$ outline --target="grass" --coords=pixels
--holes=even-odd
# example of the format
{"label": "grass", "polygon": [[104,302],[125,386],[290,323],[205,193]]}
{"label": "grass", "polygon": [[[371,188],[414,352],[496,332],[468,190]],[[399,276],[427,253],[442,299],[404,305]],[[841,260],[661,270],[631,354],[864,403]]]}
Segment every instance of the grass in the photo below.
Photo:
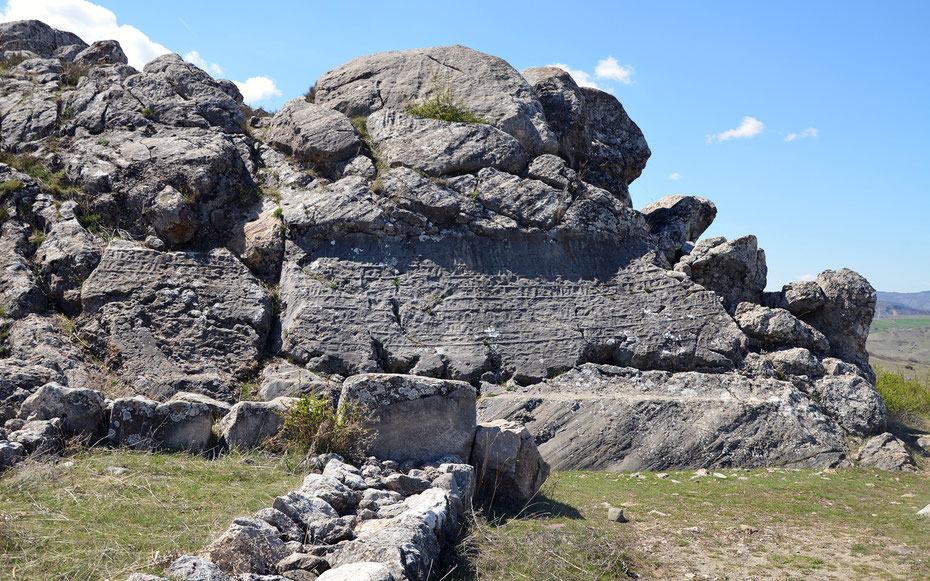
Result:
{"label": "grass", "polygon": [[4,163],[22,172],[39,181],[41,189],[57,199],[70,199],[81,193],[79,189],[72,187],[64,171],[53,172],[46,168],[38,158],[29,154],[15,154],[5,151],[0,153],[0,163]]}
{"label": "grass", "polygon": [[911,328],[930,327],[930,316],[917,316],[913,317],[898,317],[874,319],[869,329],[875,330],[902,328]]}
{"label": "grass", "polygon": [[[520,515],[490,512],[473,520],[459,544],[450,579],[623,579],[628,571],[646,578],[681,578],[692,573],[697,578],[776,578],[913,579],[930,577],[930,564],[924,550],[930,541],[930,526],[914,514],[930,501],[930,479],[927,474],[893,473],[873,469],[857,468],[834,471],[773,469],[723,470],[726,480],[708,476],[692,480],[693,472],[672,472],[660,479],[654,473],[554,472],[539,500]],[[607,505],[623,506],[630,523],[622,524],[606,520]],[[889,546],[902,548],[897,552],[887,550]]]}
{"label": "grass", "polygon": [[452,90],[451,86],[447,86],[433,95],[418,102],[413,102],[405,104],[405,112],[409,115],[415,117],[428,118],[451,122],[487,124],[485,119],[468,108],[462,99],[456,99]]}
{"label": "grass", "polygon": [[885,402],[889,413],[902,418],[916,417],[930,420],[930,376],[924,379],[908,377],[900,373],[887,371],[880,366],[875,366],[876,380],[876,388]]}
{"label": "grass", "polygon": [[[0,480],[0,579],[67,579],[71,581],[125,578],[132,571],[158,572],[180,554],[197,551],[228,527],[232,519],[271,505],[273,498],[298,486],[302,476],[292,472],[287,459],[259,454],[229,454],[214,460],[183,454],[161,454],[114,450],[83,453],[68,459],[74,466],[29,461],[5,473]],[[113,465],[130,469],[118,477],[107,470]]]}

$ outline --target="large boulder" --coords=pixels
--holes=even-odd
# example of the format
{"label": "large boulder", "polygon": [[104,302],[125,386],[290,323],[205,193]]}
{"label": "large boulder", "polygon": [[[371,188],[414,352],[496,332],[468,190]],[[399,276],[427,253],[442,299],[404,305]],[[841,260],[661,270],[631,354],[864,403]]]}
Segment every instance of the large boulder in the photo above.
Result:
{"label": "large boulder", "polygon": [[349,117],[367,116],[381,109],[402,110],[408,105],[451,90],[453,98],[497,128],[515,137],[530,156],[554,152],[557,146],[555,137],[546,123],[546,116],[533,90],[520,74],[503,60],[462,46],[450,46],[378,53],[357,58],[328,72],[318,79],[313,91],[315,103],[340,111]]}
{"label": "large boulder", "polygon": [[270,325],[271,305],[263,287],[233,255],[224,249],[201,252],[159,252],[128,241],[115,240],[107,247],[98,267],[82,286],[83,315],[80,320],[82,331],[92,336],[101,356],[119,360],[118,372],[132,384],[137,392],[156,399],[166,399],[178,391],[195,391],[225,400],[235,400],[235,376],[259,360]]}
{"label": "large boulder", "polygon": [[227,445],[243,449],[256,447],[261,445],[278,434],[284,426],[283,414],[292,398],[288,397],[280,397],[268,402],[261,402],[245,401],[235,404],[219,424],[219,431]]}
{"label": "large boulder", "polygon": [[207,448],[210,441],[214,415],[209,406],[201,402],[175,401],[160,403],[138,396],[131,398],[116,399],[112,405],[108,436],[113,444],[143,449],[160,448],[176,451],[201,451]]}
{"label": "large boulder", "polygon": [[76,436],[94,443],[104,435],[105,406],[104,397],[99,392],[84,388],[69,388],[51,383],[43,386],[25,400],[20,408],[19,417],[27,420],[47,420],[60,419],[62,432],[67,436]]}
{"label": "large boulder", "polygon": [[811,326],[798,319],[788,311],[784,309],[775,309],[746,302],[741,302],[736,308],[734,316],[737,323],[741,329],[750,339],[754,346],[770,350],[780,347],[793,347],[804,348],[823,355],[828,354],[830,346],[823,334]]}
{"label": "large boulder", "polygon": [[4,221],[0,227],[0,305],[7,316],[18,318],[33,312],[41,312],[47,306],[47,297],[43,291],[26,255],[30,231],[25,223],[15,219]]}
{"label": "large boulder", "polygon": [[416,118],[399,111],[381,110],[368,117],[366,126],[371,135],[372,145],[381,161],[391,167],[404,166],[423,171],[434,176],[474,172],[486,167],[493,167],[513,172],[519,172],[525,163],[521,145],[516,139],[494,126],[478,123],[458,123],[425,118]]}
{"label": "large boulder", "polygon": [[722,237],[717,237],[700,241],[690,253],[675,265],[675,270],[686,273],[698,284],[720,295],[731,312],[743,301],[761,305],[763,291],[766,284],[767,270],[764,251],[758,247],[756,236],[748,235],[729,241]]}
{"label": "large boulder", "polygon": [[815,281],[822,291],[824,298],[823,306],[802,315],[802,319],[824,334],[830,343],[830,352],[833,356],[858,365],[865,369],[869,369],[866,342],[874,313],[877,295],[875,290],[864,277],[849,269],[823,271],[818,275]]}
{"label": "large boulder", "polygon": [[258,519],[237,519],[237,523],[232,524],[223,534],[203,550],[204,556],[224,572],[231,575],[250,573],[261,575],[275,572],[275,564],[291,553],[283,541],[278,538],[278,531],[272,526]]}
{"label": "large boulder", "polygon": [[464,382],[403,375],[379,374],[367,374],[350,377],[344,382],[340,402],[340,412],[348,405],[357,404],[371,413],[372,419],[369,425],[375,435],[368,452],[376,457],[401,462],[412,460],[422,463],[452,455],[467,459],[471,449],[475,427],[475,388]]}
{"label": "large boulder", "polygon": [[481,399],[478,406],[479,423],[506,418],[524,423],[534,436],[544,459],[556,470],[643,470],[774,466],[826,467],[842,464],[849,453],[842,428],[789,382],[766,378],[749,378],[736,373],[718,373],[642,371],[603,365],[587,364],[544,383]]}
{"label": "large boulder", "polygon": [[713,202],[704,198],[693,196],[674,195],[665,197],[642,208],[641,213],[645,216],[647,230],[657,239],[657,244],[672,265],[695,244],[700,236],[711,224],[716,216],[717,210]]}
{"label": "large boulder", "polygon": [[808,386],[800,385],[816,400],[823,410],[850,434],[862,436],[882,433],[886,428],[886,407],[882,399],[870,381],[854,374],[824,376]]}
{"label": "large boulder", "polygon": [[914,472],[917,468],[906,447],[903,442],[890,433],[886,432],[868,439],[861,447],[856,458],[861,466],[875,467],[885,470],[894,470]]}
{"label": "large boulder", "polygon": [[330,108],[308,102],[302,98],[296,98],[289,101],[271,118],[265,138],[268,143],[283,152],[330,173],[338,163],[346,161],[360,153],[364,145],[357,131],[347,117],[341,113]]}
{"label": "large boulder", "polygon": [[114,40],[101,40],[93,43],[85,49],[76,54],[73,58],[74,63],[80,65],[85,65],[128,64],[128,60],[126,56],[118,42]]}
{"label": "large boulder", "polygon": [[4,51],[12,51],[27,50],[46,57],[52,56],[56,49],[71,45],[79,45],[83,48],[88,46],[82,39],[73,33],[57,30],[38,20],[21,20],[0,24],[0,48]]}
{"label": "large boulder", "polygon": [[548,477],[550,470],[549,464],[542,458],[531,433],[526,427],[518,423],[505,420],[496,420],[478,425],[475,436],[470,462],[475,468],[477,473],[477,495],[485,501],[514,506],[524,506],[532,500]]}
{"label": "large boulder", "polygon": [[576,167],[588,160],[592,138],[587,116],[587,108],[584,96],[580,88],[568,72],[556,67],[539,67],[522,70],[521,74],[533,87],[544,110],[548,124],[559,143],[558,154],[567,160]]}

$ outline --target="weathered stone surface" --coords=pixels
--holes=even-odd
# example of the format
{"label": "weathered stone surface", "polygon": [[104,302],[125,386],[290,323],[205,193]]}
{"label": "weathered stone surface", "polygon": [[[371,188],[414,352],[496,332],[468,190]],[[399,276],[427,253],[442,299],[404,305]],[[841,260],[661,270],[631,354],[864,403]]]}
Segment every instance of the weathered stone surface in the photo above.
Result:
{"label": "weathered stone surface", "polygon": [[532,500],[548,477],[550,469],[549,465],[542,457],[528,429],[519,423],[503,420],[497,420],[478,425],[475,435],[475,442],[470,461],[471,465],[475,466],[477,482],[477,495],[486,501],[514,506],[523,506]]}
{"label": "weathered stone surface", "polygon": [[[271,305],[262,286],[235,257],[223,248],[206,252],[158,252],[130,242],[115,240],[107,247],[99,265],[82,287],[83,314],[80,320],[81,330],[93,336],[102,357],[112,357],[114,349],[119,355],[119,373],[132,382],[136,391],[156,399],[164,399],[179,391],[196,391],[224,400],[234,400],[233,376],[258,359],[270,325]],[[219,378],[219,385],[203,375],[212,375]]]}
{"label": "weathered stone surface", "polygon": [[545,114],[533,90],[515,69],[501,59],[461,46],[450,46],[378,53],[360,57],[326,73],[317,81],[314,91],[315,102],[342,112],[349,117],[368,116],[381,109],[401,110],[411,101],[417,102],[444,91],[451,91],[455,100],[461,100],[466,108],[486,119],[489,123],[519,140],[524,150],[533,156],[543,153],[554,153],[557,146],[555,137],[547,125]]}
{"label": "weathered stone surface", "polygon": [[278,530],[263,521],[249,518],[250,525],[233,524],[224,533],[204,550],[204,556],[227,574],[255,573],[259,574],[274,573],[274,565],[289,554],[284,542],[277,537]]}
{"label": "weathered stone surface", "polygon": [[387,566],[379,562],[364,562],[351,563],[326,571],[318,579],[318,581],[398,581]]}
{"label": "weathered stone surface", "polygon": [[298,525],[296,521],[279,510],[275,508],[264,508],[255,513],[254,518],[262,520],[276,528],[280,532],[279,537],[286,542],[291,541],[303,542],[305,538],[305,532],[302,527]]}
{"label": "weathered stone surface", "polygon": [[824,335],[810,325],[801,321],[785,309],[775,309],[746,302],[741,302],[736,308],[734,317],[741,330],[749,337],[753,345],[769,350],[777,348],[794,346],[811,350],[820,354],[828,354],[830,346]]}
{"label": "weathered stone surface", "polygon": [[149,212],[152,218],[152,224],[160,238],[172,245],[178,245],[189,241],[194,237],[197,226],[194,215],[183,195],[174,187],[167,184],[156,196]]}
{"label": "weathered stone surface", "polygon": [[25,20],[4,23],[0,24],[0,49],[5,51],[28,50],[47,57],[52,55],[57,48],[70,45],[79,45],[86,48],[86,43],[73,33],[57,30],[38,20]]}
{"label": "weathered stone surface", "polygon": [[610,362],[647,369],[729,368],[739,361],[746,339],[720,305],[717,296],[654,264],[637,241],[592,233],[584,237],[523,234],[498,240],[450,233],[420,238],[415,247],[402,240],[362,234],[347,235],[324,242],[305,241],[311,253],[284,262],[281,283],[283,353],[313,369],[344,374],[381,371],[419,373],[475,382],[486,373],[492,381],[513,377],[526,384],[585,361]]}
{"label": "weathered stone surface", "polygon": [[733,311],[739,303],[744,301],[757,304],[761,304],[763,290],[766,284],[767,270],[764,251],[757,246],[756,236],[748,235],[729,241],[722,237],[703,240],[696,245],[690,254],[684,257],[675,266],[675,270],[686,273],[698,284],[714,292],[723,297],[728,308]]}
{"label": "weathered stone surface", "polygon": [[43,386],[25,400],[20,410],[19,417],[28,420],[45,420],[60,419],[62,432],[67,436],[78,436],[96,442],[104,433],[105,406],[103,397],[99,392],[84,388],[74,389],[51,383]]}
{"label": "weathered stone surface", "polygon": [[519,141],[494,126],[476,123],[456,123],[432,119],[411,117],[399,111],[381,110],[368,117],[366,126],[371,135],[373,147],[382,161],[390,167],[404,166],[423,171],[433,176],[452,175],[477,171],[482,168],[491,167],[517,173],[525,164],[523,152]]}
{"label": "weathered stone surface", "polygon": [[228,414],[232,406],[228,403],[206,396],[202,394],[185,392],[178,392],[168,401],[176,401],[202,404],[206,406],[215,419],[219,419]]}
{"label": "weathered stone surface", "polygon": [[[62,321],[56,316],[45,316],[33,314],[17,320],[9,327],[9,342],[13,357],[22,362],[29,362],[26,367],[13,365],[11,381],[25,381],[23,384],[16,383],[31,393],[46,383],[58,383],[73,388],[97,386],[95,375],[89,365],[85,364],[85,355],[62,329]],[[48,377],[46,382],[36,383],[42,377]]]}
{"label": "weathered stone surface", "polygon": [[269,274],[277,271],[280,267],[284,246],[283,227],[277,205],[267,200],[259,209],[259,213],[248,220],[234,226],[230,240],[227,245],[247,266],[261,273]]}
{"label": "weathered stone surface", "polygon": [[220,422],[219,429],[221,435],[229,446],[234,446],[238,448],[252,448],[258,446],[279,433],[285,423],[281,414],[285,411],[292,398],[286,397],[280,397],[269,402],[257,402],[245,401],[235,404],[230,411]]}
{"label": "weathered stone surface", "polygon": [[360,469],[337,458],[333,458],[327,462],[322,473],[324,478],[331,478],[354,490],[364,490],[368,487],[361,473]]}
{"label": "weathered stone surface", "polygon": [[823,306],[825,299],[823,291],[817,283],[813,281],[803,281],[786,284],[782,289],[783,304],[785,308],[797,316],[803,315],[815,310],[819,309]]}
{"label": "weathered stone surface", "polygon": [[330,397],[334,406],[338,405],[339,394],[341,393],[341,384],[309,370],[284,361],[276,361],[264,367],[261,374],[258,395],[262,401],[270,401],[279,397],[294,397],[304,394]]}
{"label": "weathered stone surface", "polygon": [[0,227],[0,305],[8,316],[15,318],[22,317],[32,312],[41,312],[47,306],[47,299],[25,255],[30,231],[26,224],[16,219],[4,221]]}
{"label": "weathered stone surface", "polygon": [[733,373],[706,374],[693,372],[673,373],[637,370],[587,364],[542,384],[480,400],[478,407],[479,423],[503,418],[521,421],[534,434],[542,456],[554,469],[649,470],[715,467],[788,465],[793,466],[835,466],[844,461],[848,452],[843,431],[791,383],[760,378],[752,379]]}
{"label": "weathered stone surface", "polygon": [[886,428],[886,406],[871,382],[857,375],[848,375],[828,376],[815,382],[807,389],[827,414],[831,416],[841,427],[853,435],[868,435],[880,433]]}
{"label": "weathered stone surface", "polygon": [[331,108],[307,102],[303,97],[290,100],[272,117],[265,138],[268,143],[286,154],[311,164],[325,171],[331,172],[339,162],[345,161],[359,154],[363,150],[364,145],[357,131],[346,116]]}
{"label": "weathered stone surface", "polygon": [[869,369],[866,342],[874,313],[877,293],[864,277],[849,269],[834,270],[828,270],[820,273],[815,281],[824,293],[824,303],[822,307],[804,315],[802,319],[823,333],[830,343],[831,355],[860,366],[865,369]]}
{"label": "weathered stone surface", "polygon": [[7,439],[12,442],[17,442],[23,445],[28,453],[54,453],[61,449],[63,445],[61,421],[57,418],[49,420],[38,420],[28,421],[18,430],[10,433]]}
{"label": "weathered stone surface", "polygon": [[808,349],[797,347],[772,352],[766,355],[776,370],[786,375],[818,377],[824,375],[824,367],[820,362]]}
{"label": "weathered stone surface", "polygon": [[160,448],[176,451],[201,451],[207,448],[210,439],[214,415],[210,407],[203,402],[174,401],[159,403],[140,396],[131,398],[117,399],[112,404],[108,436],[111,442],[117,445],[143,449]]}
{"label": "weathered stone surface", "polygon": [[101,242],[89,233],[74,217],[54,223],[46,235],[44,240],[37,250],[34,259],[37,265],[49,297],[64,314],[73,317],[81,312],[80,294],[81,283],[88,277],[99,262],[102,254]]}
{"label": "weathered stone surface", "polygon": [[917,470],[913,460],[902,442],[890,433],[886,432],[870,438],[863,444],[858,453],[857,458],[859,465],[879,468],[885,470],[908,471],[913,472]]}
{"label": "weathered stone surface", "polygon": [[311,523],[317,521],[335,519],[339,516],[333,507],[319,497],[310,496],[298,491],[291,491],[286,495],[277,497],[273,503],[273,507],[287,516],[304,529]]}
{"label": "weathered stone surface", "polygon": [[641,212],[646,217],[646,229],[657,239],[657,244],[672,265],[681,256],[687,253],[689,243],[693,245],[713,221],[716,216],[717,208],[710,200],[694,196],[671,195],[642,207]]}
{"label": "weathered stone surface", "polygon": [[369,374],[350,377],[343,384],[340,407],[355,402],[372,414],[371,428],[376,434],[368,452],[376,457],[401,462],[412,460],[423,462],[435,460],[451,454],[466,458],[471,448],[475,426],[475,389],[469,383],[406,375]]}
{"label": "weathered stone surface", "polygon": [[327,503],[341,515],[349,514],[360,503],[361,495],[334,478],[326,477],[320,474],[309,474],[304,480],[298,492],[306,496],[318,498]]}
{"label": "weathered stone surface", "polygon": [[231,581],[228,575],[213,563],[199,556],[186,555],[176,560],[165,572],[171,580],[198,581]]}
{"label": "weathered stone surface", "polygon": [[27,454],[27,450],[23,444],[17,442],[5,441],[0,441],[0,469],[4,469],[17,463]]}
{"label": "weathered stone surface", "polygon": [[383,482],[385,487],[391,491],[396,492],[402,496],[408,496],[421,493],[430,488],[430,482],[422,479],[413,477],[403,474],[393,474],[386,477]]}
{"label": "weathered stone surface", "polygon": [[522,70],[521,74],[533,87],[545,112],[547,123],[558,141],[559,147],[558,153],[572,164],[581,164],[589,158],[592,135],[588,122],[586,102],[581,89],[568,73],[557,67],[540,67]]}
{"label": "weathered stone surface", "polygon": [[93,43],[85,49],[78,53],[73,58],[73,62],[80,65],[128,64],[128,60],[126,56],[118,42],[114,40],[102,40]]}

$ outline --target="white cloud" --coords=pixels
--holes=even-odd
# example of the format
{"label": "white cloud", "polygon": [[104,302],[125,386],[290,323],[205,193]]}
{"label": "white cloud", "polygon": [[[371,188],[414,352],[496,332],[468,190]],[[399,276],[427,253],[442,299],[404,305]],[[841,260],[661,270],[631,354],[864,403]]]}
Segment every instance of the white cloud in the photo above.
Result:
{"label": "white cloud", "polygon": [[678,172],[674,172],[668,176],[668,179],[673,180],[678,180],[682,179],[682,176]]}
{"label": "white cloud", "polygon": [[793,141],[799,138],[816,137],[819,132],[817,128],[810,127],[805,129],[800,133],[790,133],[785,137],[784,141],[789,142]]}
{"label": "white cloud", "polygon": [[103,7],[84,0],[8,0],[2,18],[3,22],[28,19],[38,19],[55,28],[75,33],[88,43],[100,40],[115,40],[119,42],[131,66],[141,70],[146,63],[157,57],[170,52],[166,47],[152,41],[138,29],[129,25],[119,25],[113,12]]}
{"label": "white cloud", "polygon": [[802,274],[798,279],[799,281],[806,282],[810,282],[815,280],[817,276],[810,274]]}
{"label": "white cloud", "polygon": [[252,77],[243,82],[234,81],[242,94],[244,102],[251,105],[274,96],[279,96],[282,94],[272,79],[262,76]]}
{"label": "white cloud", "polygon": [[761,133],[765,126],[763,123],[754,117],[746,116],[743,119],[739,127],[734,129],[730,129],[717,134],[707,136],[707,143],[721,142],[733,139],[739,139],[750,138]]}
{"label": "white cloud", "polygon": [[567,65],[562,63],[554,63],[546,66],[559,68],[567,72],[578,85],[584,87],[599,88],[597,84],[592,79],[591,75],[585,71],[573,69]]}
{"label": "white cloud", "polygon": [[624,66],[619,64],[617,60],[613,57],[609,57],[606,59],[600,60],[595,69],[595,76],[600,79],[609,79],[618,81],[628,85],[632,83],[633,68],[628,65]]}
{"label": "white cloud", "polygon": [[219,78],[223,73],[222,67],[215,63],[209,63],[201,57],[198,51],[191,51],[183,56],[184,60],[208,72],[215,78]]}

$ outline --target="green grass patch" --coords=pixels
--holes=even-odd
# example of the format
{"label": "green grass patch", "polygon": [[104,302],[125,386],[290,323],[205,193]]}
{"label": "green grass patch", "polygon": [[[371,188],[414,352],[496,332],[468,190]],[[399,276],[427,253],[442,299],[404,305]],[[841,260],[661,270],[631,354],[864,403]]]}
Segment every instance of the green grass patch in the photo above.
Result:
{"label": "green grass patch", "polygon": [[20,190],[24,187],[23,183],[19,180],[15,179],[11,179],[0,183],[0,195],[8,195],[16,192]]}
{"label": "green grass patch", "polygon": [[[0,579],[48,579],[76,581],[125,578],[132,571],[158,572],[181,554],[197,551],[227,528],[233,518],[270,506],[274,498],[298,486],[303,476],[293,472],[288,457],[233,453],[214,460],[183,454],[159,454],[120,450],[87,452],[68,458],[74,466],[28,461],[4,473],[0,480]],[[130,469],[125,475],[115,475],[107,469],[113,465]]]}
{"label": "green grass patch", "polygon": [[901,328],[909,328],[930,327],[930,316],[916,316],[912,317],[898,317],[875,319],[872,322],[870,328],[874,330]]}
{"label": "green grass patch", "polygon": [[876,388],[884,400],[890,414],[906,419],[911,416],[915,416],[925,419],[930,419],[930,377],[923,379],[908,377],[902,374],[888,371],[879,366],[875,366],[876,380]]}
{"label": "green grass patch", "polygon": [[482,124],[487,123],[486,119],[468,109],[463,99],[456,99],[451,87],[445,87],[433,95],[417,102],[410,102],[405,105],[405,112],[409,115],[415,117],[428,118],[451,122],[470,123],[477,123]]}

